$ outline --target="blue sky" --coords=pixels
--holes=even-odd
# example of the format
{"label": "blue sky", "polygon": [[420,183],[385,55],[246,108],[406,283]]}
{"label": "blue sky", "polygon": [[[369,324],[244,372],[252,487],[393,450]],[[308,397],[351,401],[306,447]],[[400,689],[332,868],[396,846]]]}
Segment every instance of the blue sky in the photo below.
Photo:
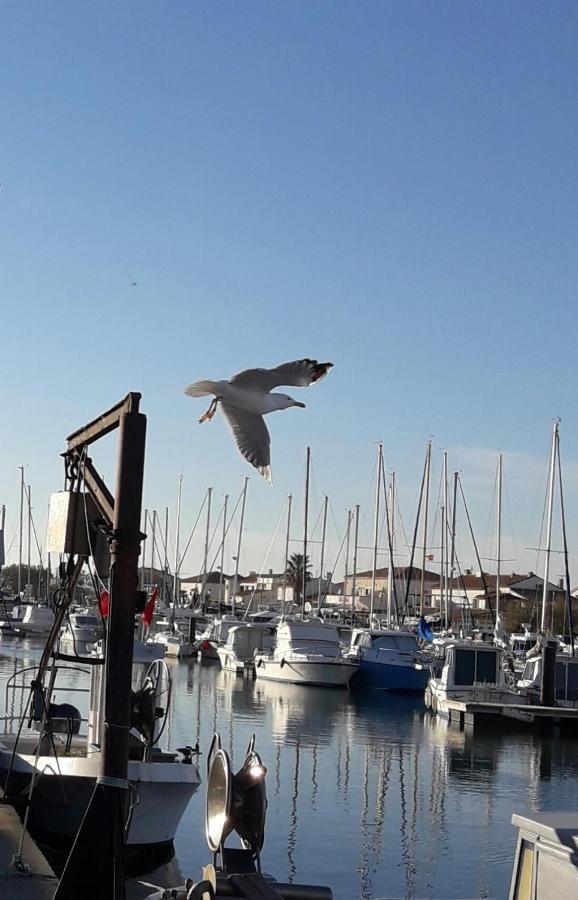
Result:
{"label": "blue sky", "polygon": [[[299,396],[308,406],[271,416],[274,488],[251,476],[243,565],[258,568],[288,492],[296,493],[295,536],[299,533],[305,445],[311,443],[314,463],[314,515],[326,492],[341,530],[350,506],[362,503],[362,530],[370,540],[374,443],[383,439],[388,468],[396,468],[406,529],[411,530],[426,438],[432,433],[438,471],[441,447],[449,451],[450,471],[460,467],[482,541],[490,538],[496,449],[503,449],[512,520],[504,534],[516,565],[534,565],[524,551],[538,541],[552,417],[561,415],[570,532],[577,541],[578,466],[576,409],[578,77],[577,73],[578,9],[573,2],[188,2],[13,2],[0,7],[0,263],[2,398],[0,501],[6,503],[10,535],[16,520],[17,464],[27,463],[40,528],[48,493],[62,484],[60,454],[66,434],[132,390],[140,390],[149,420],[145,504],[174,511],[177,474],[184,475],[183,528],[191,525],[208,483],[219,502],[225,492],[237,494],[249,469],[234,448],[222,420],[198,427],[203,405],[183,397],[183,386],[200,377],[225,377],[243,368],[310,356],[336,363],[327,380]],[[464,536],[464,565],[473,561]],[[189,561],[196,568],[201,542]],[[271,559],[279,564],[282,540]]]}

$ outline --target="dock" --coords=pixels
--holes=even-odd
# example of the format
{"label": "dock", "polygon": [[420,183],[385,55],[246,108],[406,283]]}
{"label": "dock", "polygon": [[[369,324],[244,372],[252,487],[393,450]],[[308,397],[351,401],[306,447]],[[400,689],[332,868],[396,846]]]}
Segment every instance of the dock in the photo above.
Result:
{"label": "dock", "polygon": [[497,720],[501,720],[501,725],[541,727],[546,730],[556,727],[563,731],[578,733],[578,709],[555,706],[543,706],[528,704],[513,704],[489,702],[467,702],[452,700],[447,702],[448,713],[450,722],[459,726],[460,730],[468,729],[479,730],[485,727],[494,727]]}
{"label": "dock", "polygon": [[[58,880],[41,851],[27,832],[22,836],[22,823],[14,808],[8,803],[2,801],[4,797],[0,788],[0,896],[5,900],[52,900]],[[21,838],[22,848],[20,853]]]}

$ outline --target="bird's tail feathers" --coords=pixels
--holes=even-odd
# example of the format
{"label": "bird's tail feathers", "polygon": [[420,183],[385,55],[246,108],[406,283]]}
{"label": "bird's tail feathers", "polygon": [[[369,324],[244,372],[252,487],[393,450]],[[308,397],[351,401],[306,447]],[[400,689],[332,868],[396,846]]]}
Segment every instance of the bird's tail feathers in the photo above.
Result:
{"label": "bird's tail feathers", "polygon": [[216,393],[216,383],[209,380],[203,380],[190,384],[185,390],[185,395],[196,398],[205,396]]}

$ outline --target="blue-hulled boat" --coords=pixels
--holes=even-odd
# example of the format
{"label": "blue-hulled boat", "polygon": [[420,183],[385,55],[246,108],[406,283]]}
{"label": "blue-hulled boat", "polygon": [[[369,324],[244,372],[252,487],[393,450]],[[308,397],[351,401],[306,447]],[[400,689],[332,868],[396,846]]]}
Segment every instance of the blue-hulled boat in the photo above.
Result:
{"label": "blue-hulled boat", "polygon": [[359,688],[407,692],[424,692],[430,676],[428,658],[420,649],[416,636],[412,633],[395,630],[372,630],[357,628],[352,631],[351,644],[347,654],[349,658],[358,660],[359,666],[350,683],[350,688]]}

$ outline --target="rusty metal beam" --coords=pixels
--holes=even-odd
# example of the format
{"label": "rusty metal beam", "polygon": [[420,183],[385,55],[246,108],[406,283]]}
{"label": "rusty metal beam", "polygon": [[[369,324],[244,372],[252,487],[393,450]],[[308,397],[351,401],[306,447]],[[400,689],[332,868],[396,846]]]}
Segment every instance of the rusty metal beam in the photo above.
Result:
{"label": "rusty metal beam", "polygon": [[114,498],[108,489],[105,483],[89,458],[83,463],[82,470],[85,484],[99,509],[102,514],[106,519],[109,525],[112,526],[114,519]]}
{"label": "rusty metal beam", "polygon": [[79,447],[87,446],[117,428],[123,415],[132,412],[138,413],[141,393],[131,392],[121,401],[109,410],[73,433],[67,437],[67,455]]}

